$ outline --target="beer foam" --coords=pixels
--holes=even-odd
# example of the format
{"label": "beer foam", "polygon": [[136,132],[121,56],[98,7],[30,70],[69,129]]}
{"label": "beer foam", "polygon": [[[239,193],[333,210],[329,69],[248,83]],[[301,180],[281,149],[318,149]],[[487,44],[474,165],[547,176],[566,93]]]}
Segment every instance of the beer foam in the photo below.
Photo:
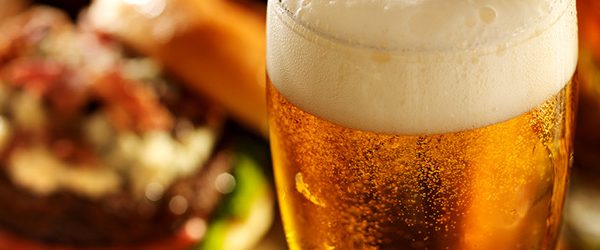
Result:
{"label": "beer foam", "polygon": [[574,74],[577,58],[577,26],[574,0],[281,0],[268,2],[267,69],[274,86],[293,104],[314,115],[341,125],[359,129],[385,133],[416,134],[430,134],[460,131],[482,127],[510,119],[531,110],[561,90]]}

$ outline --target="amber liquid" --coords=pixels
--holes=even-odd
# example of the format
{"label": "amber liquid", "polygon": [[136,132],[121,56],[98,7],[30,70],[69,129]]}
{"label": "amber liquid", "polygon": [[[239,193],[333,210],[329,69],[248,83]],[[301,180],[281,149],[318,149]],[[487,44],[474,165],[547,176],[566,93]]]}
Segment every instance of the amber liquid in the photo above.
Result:
{"label": "amber liquid", "polygon": [[573,114],[573,84],[568,83],[563,90],[536,108],[516,118],[487,127],[462,132],[434,135],[391,135],[356,130],[333,124],[303,111],[289,102],[268,82],[268,97],[272,148],[277,188],[287,239],[291,249],[554,249],[565,195],[571,149]]}

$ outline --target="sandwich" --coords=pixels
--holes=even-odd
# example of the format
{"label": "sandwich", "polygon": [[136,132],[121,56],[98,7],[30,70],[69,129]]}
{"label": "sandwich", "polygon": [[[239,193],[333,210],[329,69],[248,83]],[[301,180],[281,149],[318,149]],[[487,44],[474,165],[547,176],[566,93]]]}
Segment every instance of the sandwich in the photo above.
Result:
{"label": "sandwich", "polygon": [[272,219],[273,199],[267,180],[260,167],[267,165],[266,149],[262,141],[229,122],[229,111],[214,99],[204,97],[174,71],[167,72],[163,63],[131,49],[116,37],[100,32],[83,16],[77,25],[61,10],[37,5],[0,24],[0,88],[0,231],[0,246],[7,249],[141,249],[247,249],[257,242],[269,227]]}

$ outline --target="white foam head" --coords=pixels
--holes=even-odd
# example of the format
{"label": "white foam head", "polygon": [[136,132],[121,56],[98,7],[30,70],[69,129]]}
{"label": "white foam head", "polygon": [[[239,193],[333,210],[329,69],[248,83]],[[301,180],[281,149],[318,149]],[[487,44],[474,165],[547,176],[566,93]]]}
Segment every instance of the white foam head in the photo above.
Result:
{"label": "white foam head", "polygon": [[539,105],[565,86],[574,73],[577,57],[577,28],[574,0],[281,0],[271,0],[268,7],[267,54],[267,69],[274,86],[291,102],[310,113],[338,124],[354,128],[386,133],[419,134],[442,133],[477,128],[513,118]]}

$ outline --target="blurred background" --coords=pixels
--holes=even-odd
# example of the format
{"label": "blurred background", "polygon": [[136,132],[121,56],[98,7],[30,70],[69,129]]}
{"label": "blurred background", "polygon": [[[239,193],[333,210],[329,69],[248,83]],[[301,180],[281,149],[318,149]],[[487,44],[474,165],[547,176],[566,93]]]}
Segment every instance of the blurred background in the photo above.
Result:
{"label": "blurred background", "polygon": [[276,203],[267,137],[265,101],[265,0],[97,0],[0,0],[0,187],[0,249],[46,250],[87,249],[141,249],[287,249]]}
{"label": "blurred background", "polygon": [[600,1],[592,0],[577,0],[579,20],[580,48],[578,73],[580,86],[579,109],[577,120],[575,147],[575,154],[572,171],[570,191],[565,206],[565,232],[567,249],[600,249]]}

